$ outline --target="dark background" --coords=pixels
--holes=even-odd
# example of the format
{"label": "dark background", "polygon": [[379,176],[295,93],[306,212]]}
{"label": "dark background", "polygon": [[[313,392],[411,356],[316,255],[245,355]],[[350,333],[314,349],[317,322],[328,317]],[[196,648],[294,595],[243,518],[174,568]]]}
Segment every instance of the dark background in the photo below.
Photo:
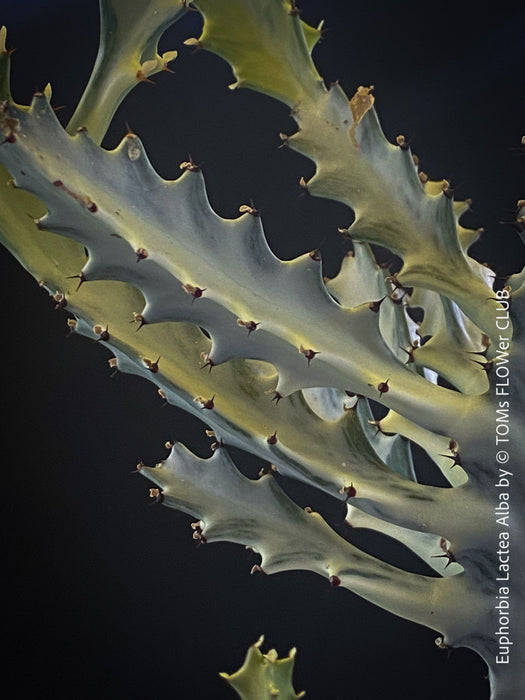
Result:
{"label": "dark background", "polygon": [[[435,632],[404,622],[309,573],[295,572],[266,577],[249,576],[254,561],[244,549],[224,543],[195,548],[187,515],[149,505],[147,481],[130,473],[140,459],[151,465],[165,456],[165,440],[179,439],[203,456],[209,453],[201,423],[169,407],[161,408],[154,388],[131,376],[110,377],[105,350],[80,338],[67,339],[66,318],[5,251],[1,251],[3,290],[3,513],[5,684],[12,697],[93,698],[233,698],[233,694],[216,674],[238,668],[247,647],[261,635],[282,654],[297,645],[295,687],[313,700],[375,700],[379,698],[481,700],[488,697],[484,666],[474,654],[458,649],[449,656],[434,647]],[[525,133],[523,63],[525,13],[509,2],[465,9],[459,4],[361,3],[350,12],[346,2],[300,2],[310,24],[325,18],[328,31],[314,55],[326,81],[339,80],[350,96],[359,85],[375,84],[376,104],[387,138],[404,133],[430,177],[450,179],[458,198],[474,198],[466,224],[487,229],[473,253],[482,261],[491,261],[500,276],[516,270],[524,260],[518,236],[510,225],[518,198],[525,196],[521,136]],[[174,74],[155,77],[156,85],[140,84],[117,113],[105,145],[114,147],[130,124],[145,142],[151,159],[163,177],[178,177],[178,164],[190,155],[204,170],[213,207],[223,216],[236,217],[239,205],[254,198],[274,251],[284,259],[321,246],[327,273],[334,273],[345,247],[335,230],[350,223],[352,214],[341,205],[300,196],[299,178],[313,173],[313,164],[287,149],[278,149],[280,133],[294,130],[287,109],[263,96],[225,88],[232,80],[228,66],[212,55],[183,48],[182,39],[199,33],[199,17],[193,13],[185,24],[170,31],[162,41],[161,50],[179,49]],[[0,1],[0,23],[8,25],[8,46],[18,49],[13,56],[13,89],[15,100],[25,103],[50,80],[61,120],[67,121],[87,79],[97,49],[98,9],[96,1],[40,2]],[[333,519],[344,518],[340,510],[319,501]],[[241,459],[238,465],[258,469],[257,460]]]}

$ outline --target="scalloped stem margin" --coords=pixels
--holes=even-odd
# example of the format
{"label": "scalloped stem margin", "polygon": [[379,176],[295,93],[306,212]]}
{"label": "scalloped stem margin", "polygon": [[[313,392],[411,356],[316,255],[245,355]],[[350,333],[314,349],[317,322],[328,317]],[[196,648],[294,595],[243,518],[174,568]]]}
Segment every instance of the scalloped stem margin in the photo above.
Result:
{"label": "scalloped stem margin", "polygon": [[311,194],[338,200],[355,210],[356,220],[348,232],[356,240],[380,244],[403,256],[404,266],[399,277],[407,285],[422,284],[453,299],[489,337],[497,337],[495,318],[496,303],[484,278],[482,266],[466,256],[459,241],[455,210],[449,185],[444,183],[439,195],[423,185],[404,139],[400,144],[403,148],[388,143],[379,125],[370,88],[360,87],[350,101],[338,85],[326,89],[309,55],[314,43],[308,38],[317,31],[299,21],[294,4],[280,0],[231,0],[226,11],[221,0],[196,0],[196,6],[203,14],[204,26],[201,36],[193,42],[227,60],[238,80],[234,87],[249,87],[280,100],[292,108],[300,131],[285,139],[286,144],[313,160],[317,172],[305,186]]}
{"label": "scalloped stem margin", "polygon": [[[83,279],[116,279],[137,285],[148,301],[142,314],[148,322],[189,320],[210,331],[213,341],[210,359],[217,364],[233,357],[251,357],[275,364],[280,375],[276,390],[284,395],[312,386],[340,386],[380,401],[423,426],[459,441],[479,439],[492,417],[485,396],[466,396],[435,385],[408,370],[390,351],[380,335],[376,315],[366,306],[344,310],[327,295],[318,264],[307,255],[290,262],[279,261],[269,250],[259,220],[247,214],[235,220],[222,219],[211,210],[200,173],[187,172],[177,181],[164,181],[151,167],[136,136],[128,135],[112,153],[97,147],[84,132],[71,138],[62,130],[45,96],[36,96],[29,114],[10,106],[3,119],[17,122],[15,140],[1,146],[0,157],[15,177],[15,184],[36,193],[48,206],[49,212],[38,225],[75,239],[88,248],[91,257],[82,271]],[[188,282],[207,288],[205,297],[196,304],[183,290]],[[261,320],[261,328],[250,336],[236,324],[236,318]],[[146,190],[151,204],[147,227],[144,212],[135,206]],[[310,365],[297,349],[302,345],[318,354]],[[137,250],[148,250],[148,259],[137,265]],[[379,384],[388,381],[388,393],[379,391]],[[227,273],[234,260],[236,264],[234,274]],[[59,152],[49,152],[50,141]],[[287,295],[287,305],[282,304],[283,295]],[[173,220],[179,223],[172,232]]]}
{"label": "scalloped stem margin", "polygon": [[139,82],[150,81],[150,76],[162,70],[169,70],[167,64],[176,57],[176,51],[170,51],[158,56],[157,44],[164,31],[189,11],[185,3],[166,0],[100,0],[100,42],[96,61],[89,81],[67,129],[72,134],[80,128],[87,128],[94,143],[101,142],[118,107],[126,96]]}
{"label": "scalloped stem margin", "polygon": [[163,504],[198,517],[200,522],[193,524],[195,538],[204,543],[225,540],[250,547],[262,557],[260,569],[267,574],[299,569],[311,571],[329,579],[332,585],[345,587],[371,602],[404,618],[441,631],[449,644],[464,636],[472,619],[482,619],[492,597],[472,588],[470,581],[462,574],[448,578],[434,578],[406,572],[361,551],[335,533],[318,513],[299,507],[284,494],[274,477],[266,475],[254,481],[246,478],[238,471],[224,449],[218,449],[210,459],[199,459],[182,445],[175,443],[167,459],[153,468],[140,465],[140,472],[159,487],[159,497]]}

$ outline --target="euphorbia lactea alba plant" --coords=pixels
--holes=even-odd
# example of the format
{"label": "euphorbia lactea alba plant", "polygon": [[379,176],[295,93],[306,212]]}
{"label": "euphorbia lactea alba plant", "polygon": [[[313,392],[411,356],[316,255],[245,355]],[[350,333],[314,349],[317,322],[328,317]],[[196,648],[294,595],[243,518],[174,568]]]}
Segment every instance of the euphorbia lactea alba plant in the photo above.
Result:
{"label": "euphorbia lactea alba plant", "polygon": [[[523,512],[523,375],[524,273],[501,280],[467,252],[480,234],[459,223],[470,202],[457,200],[449,180],[433,181],[421,170],[405,135],[389,141],[380,129],[372,86],[359,86],[351,95],[320,77],[311,55],[324,30],[304,22],[294,0],[197,0],[190,5],[173,0],[101,0],[101,43],[93,73],[72,118],[64,129],[50,103],[50,87],[36,93],[29,107],[14,102],[9,79],[11,55],[5,29],[1,30],[1,161],[7,186],[1,192],[0,226],[4,244],[50,295],[54,306],[67,312],[68,334],[84,336],[111,350],[110,371],[133,373],[155,384],[161,400],[201,418],[210,437],[211,457],[199,458],[180,442],[167,443],[168,455],[155,466],[138,465],[138,471],[150,480],[152,500],[193,515],[193,538],[200,544],[221,540],[242,544],[257,554],[253,572],[311,571],[401,617],[436,630],[436,645],[446,650],[465,646],[477,652],[488,665],[492,699],[518,699],[524,675]],[[350,242],[333,279],[324,278],[320,250],[306,250],[293,260],[282,260],[271,251],[264,233],[264,214],[253,201],[243,202],[235,218],[219,216],[209,202],[201,165],[188,155],[174,181],[158,175],[132,125],[112,151],[100,145],[121,102],[138,83],[151,82],[160,71],[171,71],[176,51],[158,51],[158,40],[170,25],[196,10],[204,18],[200,35],[186,37],[186,46],[216,54],[228,62],[236,79],[229,88],[248,88],[281,101],[291,112],[295,126],[280,136],[283,151],[305,155],[316,167],[313,176],[299,180],[302,193],[347,205],[346,221],[336,234]],[[349,526],[371,530],[403,545],[426,565],[425,574],[406,570],[365,551],[334,530],[315,509],[300,507],[283,491],[278,474],[301,481],[346,506]],[[242,671],[227,679],[243,698],[292,697],[291,664],[253,646]],[[420,482],[414,467],[412,445],[425,452],[442,476],[441,487]],[[267,463],[258,478],[247,478],[232,461],[227,448],[240,448]],[[515,230],[524,230],[525,200],[517,202]]]}

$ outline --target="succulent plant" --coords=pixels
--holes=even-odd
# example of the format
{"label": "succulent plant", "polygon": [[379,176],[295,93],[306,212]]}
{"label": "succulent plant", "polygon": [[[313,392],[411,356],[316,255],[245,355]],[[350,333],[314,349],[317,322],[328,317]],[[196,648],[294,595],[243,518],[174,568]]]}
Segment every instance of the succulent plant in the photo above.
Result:
{"label": "succulent plant", "polygon": [[[321,574],[331,588],[346,589],[398,616],[436,631],[441,649],[470,648],[488,664],[492,698],[515,698],[524,674],[520,635],[523,615],[522,486],[519,470],[525,446],[519,432],[523,398],[523,271],[501,278],[469,254],[480,233],[462,225],[471,203],[457,199],[449,179],[433,180],[422,171],[406,137],[385,138],[376,113],[373,88],[361,86],[347,95],[339,83],[326,84],[310,57],[324,30],[306,23],[294,2],[275,0],[197,0],[191,5],[160,0],[150,3],[102,0],[100,50],[91,79],[65,129],[52,108],[50,87],[37,92],[28,108],[12,99],[9,78],[11,55],[4,30],[1,35],[2,101],[0,161],[6,170],[0,217],[2,241],[49,294],[58,313],[65,313],[70,347],[81,335],[110,350],[108,373],[132,373],[155,384],[159,406],[168,403],[200,419],[207,428],[210,456],[197,456],[179,441],[169,441],[167,455],[153,468],[139,462],[137,471],[152,481],[151,500],[193,515],[193,539],[200,545],[222,540],[242,544],[253,553],[253,572],[270,574],[298,569]],[[132,88],[170,71],[177,52],[158,50],[158,40],[170,24],[189,19],[185,43],[189,50],[210,52],[229,62],[235,79],[230,88],[247,88],[282,102],[290,113],[289,128],[280,134],[281,158],[307,156],[311,175],[300,177],[298,189],[305,199],[321,197],[338,203],[340,269],[328,280],[319,249],[303,248],[299,230],[293,240],[302,253],[288,261],[275,256],[265,237],[265,210],[252,200],[241,202],[235,215],[220,215],[207,197],[205,165],[187,154],[176,179],[161,177],[150,162],[146,148],[130,124],[116,147],[101,147],[119,106]],[[287,494],[289,478],[304,484],[346,513],[347,530],[330,526],[318,511]],[[358,540],[363,529],[413,555],[409,564],[390,563],[388,549],[370,552]],[[257,478],[248,478],[230,457],[231,448],[252,454],[265,465]],[[273,651],[264,656],[254,646],[250,655],[272,674],[276,661]],[[517,240],[523,231],[525,201],[519,200],[512,220]],[[430,479],[414,462],[414,452],[435,471]],[[272,676],[260,698],[279,691]],[[204,20],[202,31],[191,26],[198,11]],[[242,698],[260,697],[247,689]]]}

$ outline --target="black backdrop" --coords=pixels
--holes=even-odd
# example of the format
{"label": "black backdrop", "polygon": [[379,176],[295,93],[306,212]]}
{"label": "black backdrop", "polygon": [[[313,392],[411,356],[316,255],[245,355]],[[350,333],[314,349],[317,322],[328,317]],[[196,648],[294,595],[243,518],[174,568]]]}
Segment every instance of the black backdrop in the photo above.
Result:
{"label": "black backdrop", "polygon": [[[261,578],[248,575],[254,562],[242,548],[224,543],[195,548],[187,515],[149,505],[147,481],[130,473],[139,459],[150,464],[165,456],[165,439],[180,439],[204,457],[209,451],[201,423],[160,404],[154,389],[133,377],[118,375],[110,380],[105,350],[80,338],[66,339],[66,318],[6,252],[2,250],[3,308],[3,513],[5,684],[12,697],[92,698],[233,698],[217,672],[237,669],[247,647],[261,635],[282,654],[297,645],[295,686],[313,700],[457,698],[479,700],[488,697],[483,665],[476,656],[460,649],[448,656],[434,647],[435,633],[396,618],[313,575],[302,571]],[[525,102],[522,63],[525,14],[509,3],[469,11],[458,4],[361,3],[356,8],[334,1],[303,2],[304,18],[313,23],[325,18],[328,31],[315,54],[321,73],[329,81],[338,79],[350,95],[358,85],[375,84],[376,105],[388,138],[404,132],[431,178],[448,177],[460,198],[474,198],[467,224],[486,227],[486,235],[474,251],[479,259],[491,261],[500,275],[516,270],[524,258],[514,229],[499,222],[512,220],[517,199],[523,196],[525,155],[519,150]],[[180,43],[189,34],[199,35],[199,19],[193,13],[183,27],[171,30],[162,41],[163,49],[179,48],[174,74],[155,77],[156,85],[141,84],[119,110],[105,144],[112,148],[124,134],[126,121],[141,137],[161,175],[174,178],[189,153],[203,167],[212,204],[222,216],[236,216],[239,204],[253,200],[261,210],[270,245],[284,259],[320,246],[328,273],[335,272],[344,247],[335,230],[350,223],[352,214],[340,205],[300,196],[298,178],[312,174],[313,165],[295,153],[279,148],[279,132],[293,129],[286,109],[263,96],[225,88],[232,80],[227,64],[204,52],[193,53]],[[14,97],[24,103],[50,80],[61,119],[67,120],[88,76],[97,47],[98,11],[96,0],[39,2],[0,1],[0,23],[8,24],[8,46],[18,48],[13,57]],[[335,521],[343,519],[342,510],[318,500]],[[238,463],[250,472],[260,467],[257,460],[241,457]],[[296,488],[297,499],[312,503],[313,495]]]}

